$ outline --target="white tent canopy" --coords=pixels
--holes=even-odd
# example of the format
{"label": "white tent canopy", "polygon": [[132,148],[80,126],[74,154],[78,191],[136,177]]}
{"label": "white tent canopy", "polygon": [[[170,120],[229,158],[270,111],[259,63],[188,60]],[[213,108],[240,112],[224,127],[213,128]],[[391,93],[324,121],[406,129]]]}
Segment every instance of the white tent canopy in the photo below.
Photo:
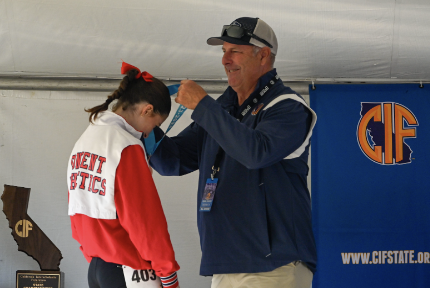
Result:
{"label": "white tent canopy", "polygon": [[271,25],[278,37],[279,47],[276,65],[279,74],[283,80],[304,80],[351,79],[417,81],[430,79],[430,29],[430,3],[426,0],[307,0],[300,1],[282,0],[267,1],[245,0],[234,1],[170,0],[150,1],[132,0],[124,1],[102,0],[0,0],[0,75],[34,75],[100,77],[118,77],[121,59],[164,79],[224,79],[225,75],[220,60],[222,54],[221,48],[206,45],[207,38],[220,34],[222,26],[242,16],[259,17]]}

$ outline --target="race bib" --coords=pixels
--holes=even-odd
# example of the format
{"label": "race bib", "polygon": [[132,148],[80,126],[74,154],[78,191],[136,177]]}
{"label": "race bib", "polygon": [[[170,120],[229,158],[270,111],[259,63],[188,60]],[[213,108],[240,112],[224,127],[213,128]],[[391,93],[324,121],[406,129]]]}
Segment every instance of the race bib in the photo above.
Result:
{"label": "race bib", "polygon": [[126,283],[127,288],[162,288],[161,280],[157,275],[156,277],[155,271],[151,269],[145,270],[136,270],[130,267],[122,265],[123,271]]}

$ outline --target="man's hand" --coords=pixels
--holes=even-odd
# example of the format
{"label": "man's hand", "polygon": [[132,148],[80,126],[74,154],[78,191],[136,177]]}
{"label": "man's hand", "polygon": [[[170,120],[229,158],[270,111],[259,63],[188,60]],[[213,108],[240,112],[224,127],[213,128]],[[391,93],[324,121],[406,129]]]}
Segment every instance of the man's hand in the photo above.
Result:
{"label": "man's hand", "polygon": [[191,80],[182,80],[181,85],[178,89],[177,97],[175,98],[175,102],[176,102],[183,105],[184,106],[189,109],[194,110],[197,105],[201,100],[203,98],[207,95],[206,91],[199,85],[193,81]]}

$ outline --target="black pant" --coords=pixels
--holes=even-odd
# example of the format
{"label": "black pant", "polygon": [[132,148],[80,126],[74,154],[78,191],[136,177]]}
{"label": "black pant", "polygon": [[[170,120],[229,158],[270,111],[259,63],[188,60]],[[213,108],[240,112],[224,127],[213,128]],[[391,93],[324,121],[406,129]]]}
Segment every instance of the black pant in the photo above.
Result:
{"label": "black pant", "polygon": [[100,258],[94,257],[91,262],[89,267],[88,274],[88,283],[90,288],[126,288],[126,285],[124,276],[122,266],[118,264],[106,262]]}

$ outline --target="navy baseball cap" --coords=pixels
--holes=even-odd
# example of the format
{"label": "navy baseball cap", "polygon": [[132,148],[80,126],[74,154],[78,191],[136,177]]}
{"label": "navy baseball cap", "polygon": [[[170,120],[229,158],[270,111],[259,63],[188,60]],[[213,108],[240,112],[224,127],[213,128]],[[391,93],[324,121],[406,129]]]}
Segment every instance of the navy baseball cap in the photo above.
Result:
{"label": "navy baseball cap", "polygon": [[235,20],[229,25],[224,25],[220,37],[212,37],[207,40],[207,44],[212,45],[223,45],[224,42],[240,45],[253,45],[259,47],[269,47],[274,55],[276,55],[278,46],[276,35],[270,26],[262,20],[258,18],[242,17]]}

